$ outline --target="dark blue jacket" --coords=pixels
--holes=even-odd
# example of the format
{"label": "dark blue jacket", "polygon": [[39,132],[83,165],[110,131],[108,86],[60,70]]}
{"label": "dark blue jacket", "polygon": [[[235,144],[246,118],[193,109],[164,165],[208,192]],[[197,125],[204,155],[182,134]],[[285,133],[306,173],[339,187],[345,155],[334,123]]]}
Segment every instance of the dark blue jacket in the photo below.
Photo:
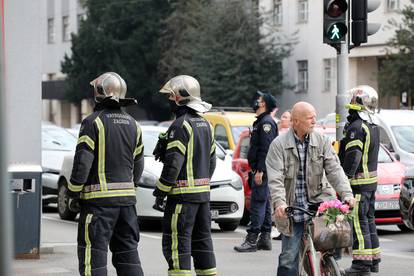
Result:
{"label": "dark blue jacket", "polygon": [[278,129],[276,123],[269,113],[266,112],[259,115],[256,120],[253,124],[253,129],[251,133],[250,148],[248,154],[248,162],[253,172],[258,171],[266,172],[266,167],[265,162],[267,154],[270,144],[278,135]]}

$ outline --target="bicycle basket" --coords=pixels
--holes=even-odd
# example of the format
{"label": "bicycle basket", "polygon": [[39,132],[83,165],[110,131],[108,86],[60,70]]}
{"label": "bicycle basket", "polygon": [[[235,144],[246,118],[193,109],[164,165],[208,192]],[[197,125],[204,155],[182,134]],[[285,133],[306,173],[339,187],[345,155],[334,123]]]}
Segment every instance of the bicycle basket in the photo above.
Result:
{"label": "bicycle basket", "polygon": [[337,248],[344,248],[352,246],[352,228],[350,224],[346,219],[340,222],[330,223],[328,225],[324,222],[324,218],[321,216],[313,218],[312,241],[313,239],[314,246],[317,251],[325,251]]}

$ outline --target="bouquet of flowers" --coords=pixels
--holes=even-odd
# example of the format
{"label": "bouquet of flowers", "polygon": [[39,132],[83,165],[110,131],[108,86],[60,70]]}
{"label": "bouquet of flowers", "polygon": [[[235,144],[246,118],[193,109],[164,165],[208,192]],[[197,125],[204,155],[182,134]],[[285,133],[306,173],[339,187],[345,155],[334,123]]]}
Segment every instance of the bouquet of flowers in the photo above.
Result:
{"label": "bouquet of flowers", "polygon": [[317,214],[323,214],[325,224],[327,225],[333,223],[339,223],[346,219],[347,220],[348,220],[352,219],[352,214],[349,209],[349,205],[345,204],[341,204],[343,203],[337,199],[335,199],[330,201],[324,202],[320,205],[318,209]]}

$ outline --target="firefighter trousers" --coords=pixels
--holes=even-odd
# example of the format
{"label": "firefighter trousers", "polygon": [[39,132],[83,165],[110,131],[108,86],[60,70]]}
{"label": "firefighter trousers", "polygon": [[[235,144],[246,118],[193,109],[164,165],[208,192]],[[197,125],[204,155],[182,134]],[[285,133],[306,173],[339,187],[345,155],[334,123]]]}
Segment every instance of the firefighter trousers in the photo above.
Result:
{"label": "firefighter trousers", "polygon": [[124,276],[140,276],[144,275],[142,270],[137,248],[139,240],[139,230],[136,210],[134,205],[129,206],[115,207],[89,206],[82,206],[78,226],[78,248],[79,270],[81,276],[107,276],[107,258],[108,244],[112,254],[112,262],[117,271],[117,275]]}
{"label": "firefighter trousers", "polygon": [[352,267],[359,269],[364,267],[368,267],[376,265],[380,262],[380,247],[375,222],[375,191],[354,191],[354,196],[356,200],[355,210],[353,220],[353,256]]}
{"label": "firefighter trousers", "polygon": [[197,275],[216,275],[216,264],[211,235],[211,221],[210,202],[198,203],[180,202],[171,200],[167,200],[166,209],[164,213],[163,226],[163,233],[162,244],[164,256],[168,263],[169,268],[168,273],[169,276],[191,276],[191,257],[193,257],[194,266]]}

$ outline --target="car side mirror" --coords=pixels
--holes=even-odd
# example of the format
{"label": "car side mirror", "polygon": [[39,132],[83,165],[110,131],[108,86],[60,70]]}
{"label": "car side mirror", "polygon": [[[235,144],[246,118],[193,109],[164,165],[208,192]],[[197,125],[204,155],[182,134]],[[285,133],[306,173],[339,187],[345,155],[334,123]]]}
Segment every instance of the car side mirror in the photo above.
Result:
{"label": "car side mirror", "polygon": [[394,153],[394,156],[396,160],[400,161],[400,155],[398,153]]}

